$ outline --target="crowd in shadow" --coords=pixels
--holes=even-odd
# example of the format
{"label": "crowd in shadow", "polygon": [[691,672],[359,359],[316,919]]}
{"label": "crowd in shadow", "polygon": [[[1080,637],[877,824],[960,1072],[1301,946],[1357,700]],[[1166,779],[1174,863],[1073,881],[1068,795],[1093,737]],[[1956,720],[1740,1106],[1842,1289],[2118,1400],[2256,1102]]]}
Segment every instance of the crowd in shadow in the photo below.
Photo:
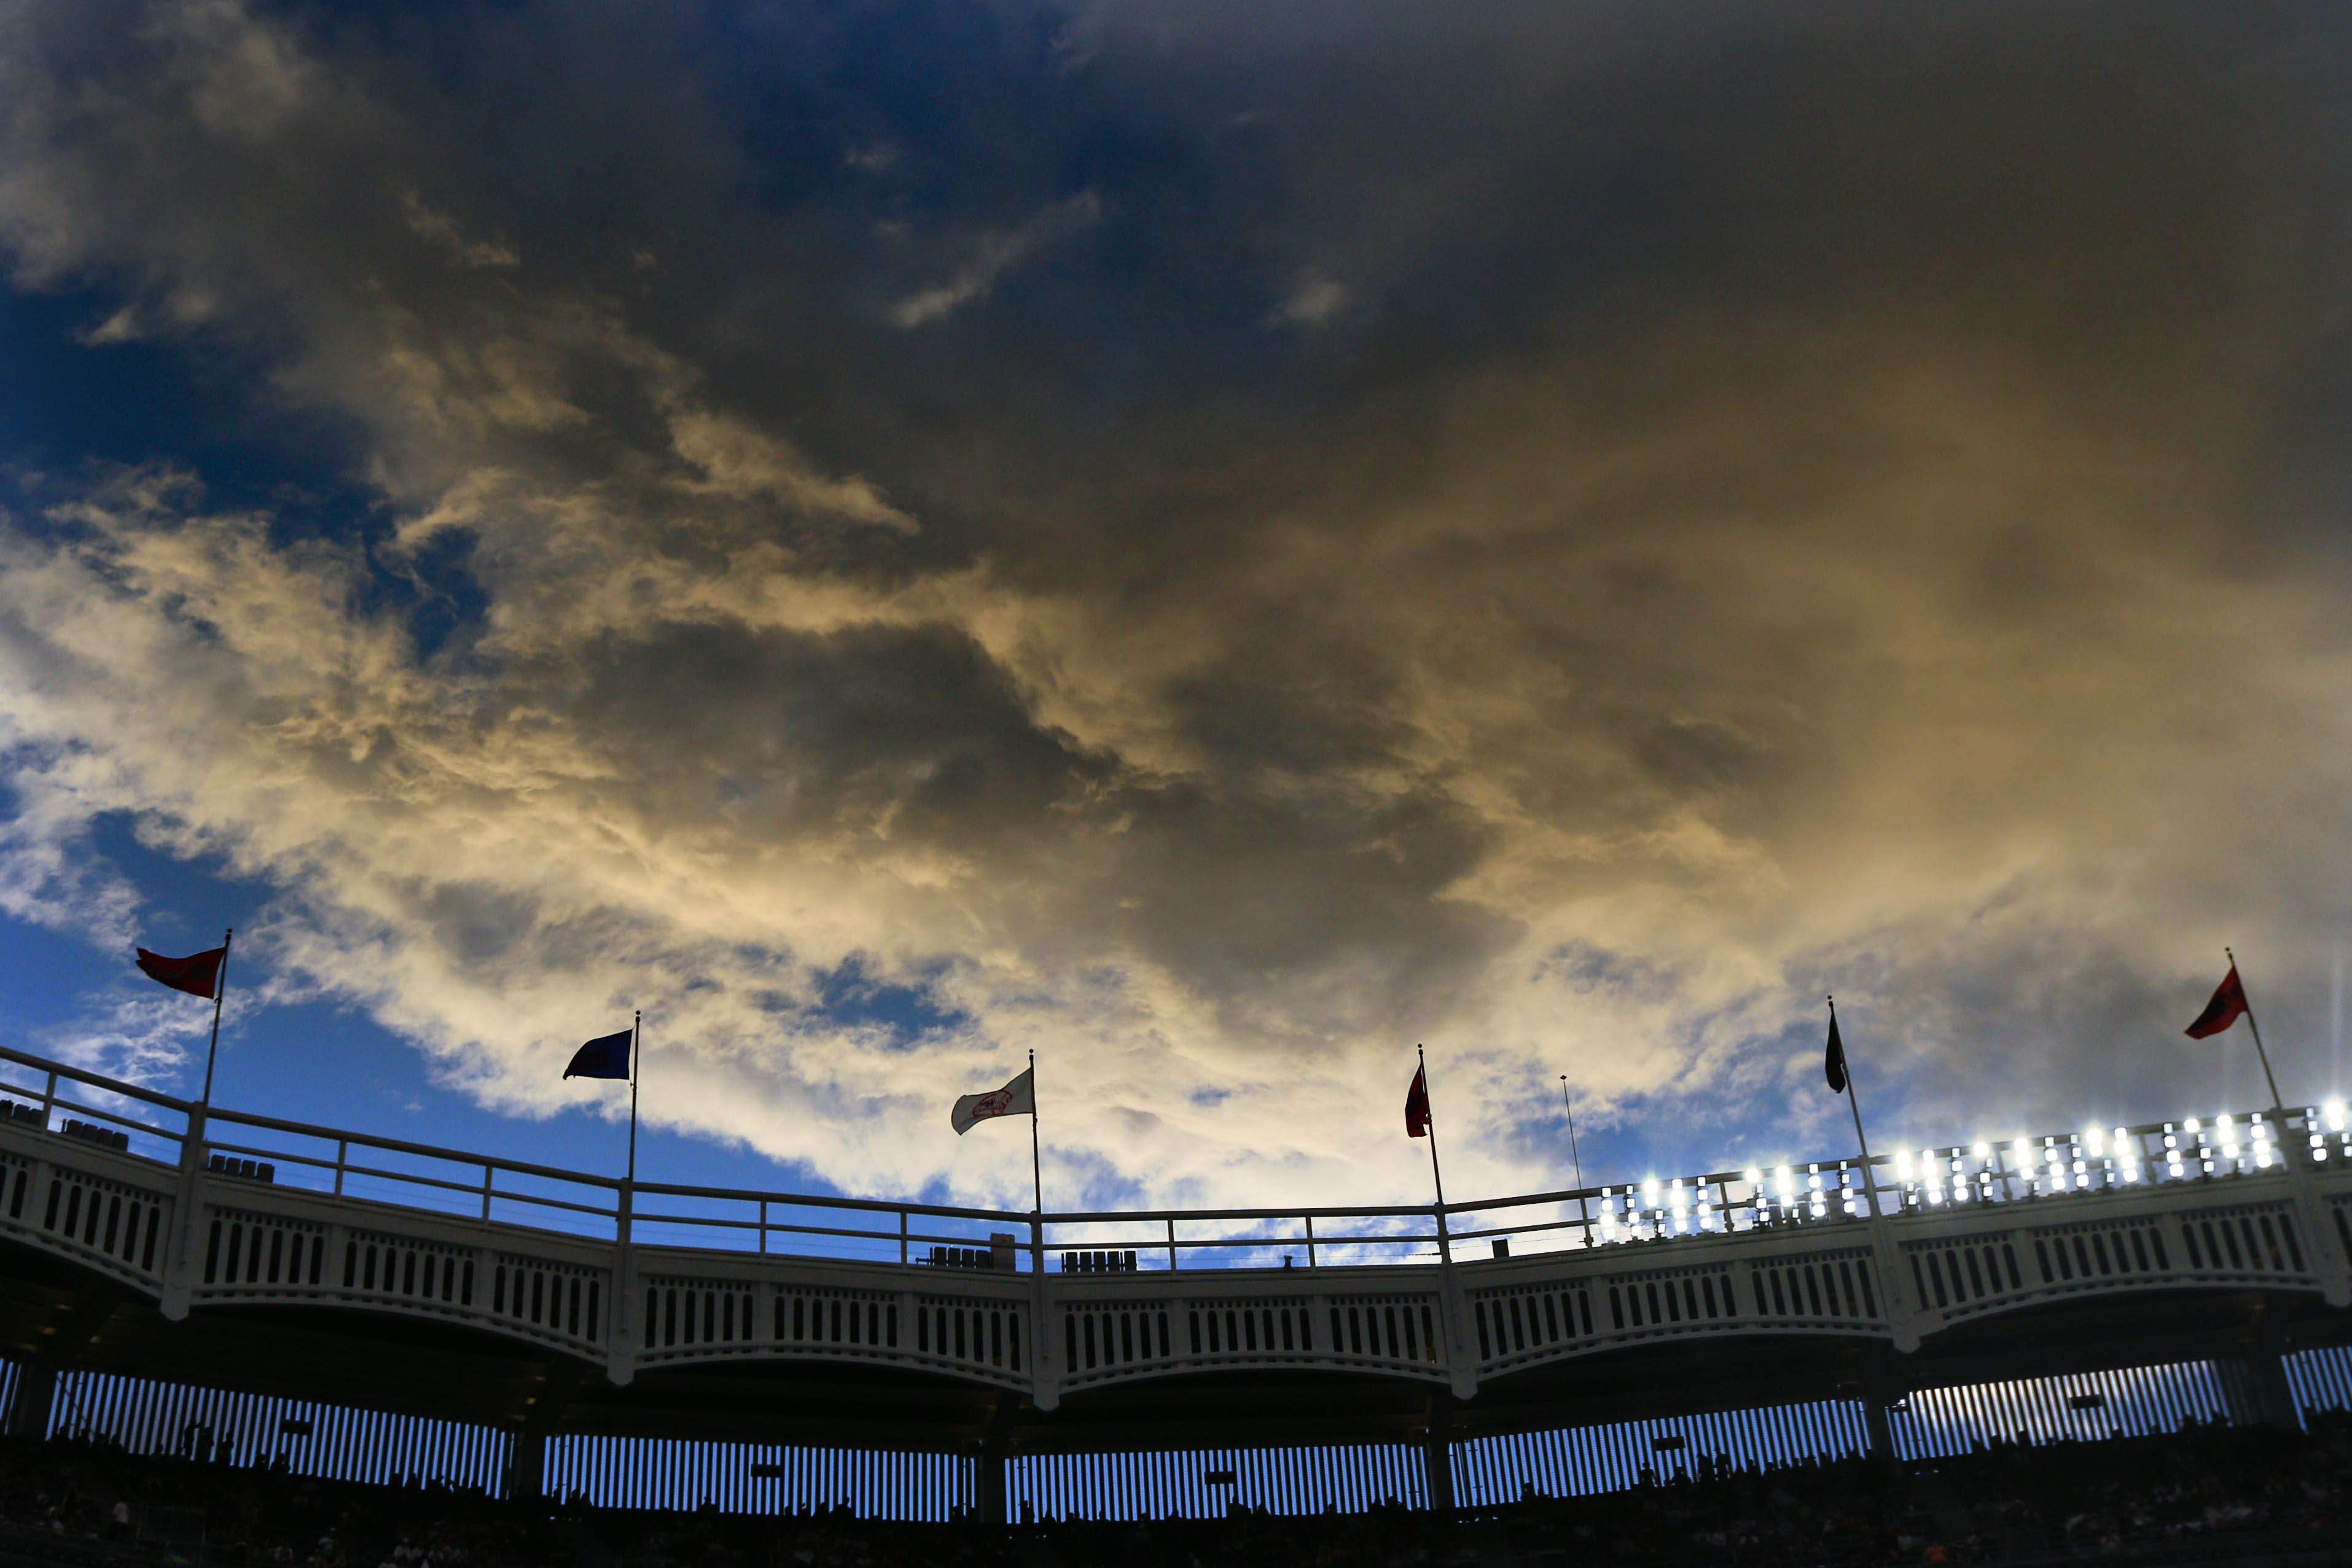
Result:
{"label": "crowd in shadow", "polygon": [[1240,1506],[1213,1520],[1044,1520],[1002,1528],[969,1519],[927,1524],[864,1520],[841,1508],[779,1516],[602,1510],[580,1501],[514,1503],[438,1485],[373,1485],[321,1480],[272,1469],[131,1454],[104,1440],[0,1442],[0,1561],[84,1568],[160,1568],[196,1563],[238,1568],[1217,1568],[1231,1563],[1287,1568],[1402,1568],[1417,1564],[1704,1564],[1710,1568],[1869,1568],[1925,1563],[1991,1563],[2137,1552],[2152,1543],[2209,1546],[2210,1558],[2340,1542],[2352,1518],[2352,1415],[2311,1412],[2304,1431],[2193,1424],[2169,1435],[2048,1444],[2008,1443],[1894,1469],[1856,1457],[1760,1469],[1700,1455],[1692,1468],[1616,1492],[1553,1499],[1530,1490],[1507,1506],[1465,1509],[1453,1521],[1391,1503],[1357,1513],[1283,1514]]}

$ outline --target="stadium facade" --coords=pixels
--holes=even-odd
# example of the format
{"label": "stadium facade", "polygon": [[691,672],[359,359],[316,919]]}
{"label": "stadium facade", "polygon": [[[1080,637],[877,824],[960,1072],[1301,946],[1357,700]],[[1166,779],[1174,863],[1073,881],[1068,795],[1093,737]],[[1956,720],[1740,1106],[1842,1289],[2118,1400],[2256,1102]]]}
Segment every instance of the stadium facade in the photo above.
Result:
{"label": "stadium facade", "polygon": [[1399,1500],[1439,1509],[1622,1483],[1705,1453],[1769,1460],[1861,1450],[1895,1458],[2021,1430],[2041,1437],[2156,1429],[2191,1415],[2280,1425],[2352,1389],[2352,1134],[2340,1104],[2049,1134],[1444,1206],[1046,1215],[637,1183],[212,1109],[19,1051],[0,1051],[0,1333],[8,1430],[109,1435],[147,1450],[209,1450],[368,1479],[426,1475],[514,1495],[581,1494],[618,1505],[779,1509],[824,1500],[892,1517],[1214,1512],[1232,1498],[1308,1510]]}

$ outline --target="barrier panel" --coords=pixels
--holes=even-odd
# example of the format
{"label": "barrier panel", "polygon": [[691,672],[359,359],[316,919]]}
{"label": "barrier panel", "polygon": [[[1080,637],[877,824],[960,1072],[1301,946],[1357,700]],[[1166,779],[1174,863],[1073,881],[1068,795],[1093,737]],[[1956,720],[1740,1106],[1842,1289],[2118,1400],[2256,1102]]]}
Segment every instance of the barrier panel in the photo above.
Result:
{"label": "barrier panel", "polygon": [[1897,1454],[1906,1459],[1948,1457],[2002,1441],[2052,1442],[2157,1434],[2177,1430],[2184,1422],[2213,1420],[2227,1416],[2226,1397],[2211,1364],[2199,1361],[2004,1382],[1915,1390],[1889,1419]]}
{"label": "barrier panel", "polygon": [[1739,1467],[1770,1468],[1868,1452],[1869,1442],[1864,1408],[1857,1400],[1829,1400],[1472,1438],[1454,1445],[1453,1459],[1455,1497],[1464,1507],[1500,1506],[1537,1496],[1561,1498],[1622,1490],[1643,1483],[1699,1475],[1702,1456]]}
{"label": "barrier panel", "polygon": [[714,1508],[725,1512],[773,1515],[845,1508],[860,1517],[907,1521],[946,1521],[969,1511],[975,1504],[976,1460],[949,1453],[825,1448],[740,1442],[570,1435],[548,1439],[544,1489],[551,1501],[576,1498],[601,1507],[670,1511]]}
{"label": "barrier panel", "polygon": [[499,1495],[511,1445],[509,1435],[491,1427],[72,1369],[60,1374],[44,1436],[110,1439],[132,1453],[240,1465],[282,1463],[293,1473],[327,1479],[376,1483],[429,1481]]}
{"label": "barrier panel", "polygon": [[1386,1503],[1425,1508],[1425,1457],[1419,1448],[1400,1443],[1014,1456],[1006,1465],[1006,1494],[1012,1519],[1018,1522],[1065,1519],[1217,1518],[1235,1503],[1278,1514],[1358,1512]]}

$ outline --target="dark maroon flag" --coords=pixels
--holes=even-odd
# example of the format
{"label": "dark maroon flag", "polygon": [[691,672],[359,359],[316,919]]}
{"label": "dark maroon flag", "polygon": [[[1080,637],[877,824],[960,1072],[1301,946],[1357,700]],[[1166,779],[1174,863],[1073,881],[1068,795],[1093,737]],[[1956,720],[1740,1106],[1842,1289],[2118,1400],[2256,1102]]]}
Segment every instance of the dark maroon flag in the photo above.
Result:
{"label": "dark maroon flag", "polygon": [[1409,1090],[1405,1106],[1405,1124],[1409,1136],[1419,1138],[1427,1135],[1430,1123],[1430,1105],[1425,1076],[1425,1068],[1417,1070]]}
{"label": "dark maroon flag", "polygon": [[143,973],[167,987],[208,999],[215,998],[218,976],[228,949],[225,946],[184,957],[169,957],[138,947],[135,964]]}
{"label": "dark maroon flag", "polygon": [[2189,1038],[2202,1040],[2226,1030],[2241,1017],[2250,1013],[2249,1004],[2237,970],[2233,962],[2228,974],[2213,994],[2204,1009],[2185,1031]]}

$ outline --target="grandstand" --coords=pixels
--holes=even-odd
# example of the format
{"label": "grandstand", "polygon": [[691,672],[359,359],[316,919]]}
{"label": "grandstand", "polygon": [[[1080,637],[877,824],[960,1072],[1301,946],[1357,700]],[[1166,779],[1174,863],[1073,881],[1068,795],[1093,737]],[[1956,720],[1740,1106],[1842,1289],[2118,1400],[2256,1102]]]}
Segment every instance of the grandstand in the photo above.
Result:
{"label": "grandstand", "polygon": [[6,1433],[345,1483],[422,1485],[610,1509],[925,1521],[1411,1514],[1440,1518],[1803,1467],[1969,1464],[2004,1444],[2155,1437],[2218,1422],[2288,1433],[2352,1394],[2352,1135],[2339,1104],[1962,1145],[1432,1207],[1045,1215],[636,1183],[212,1108],[25,1053],[0,1050],[0,1352]]}

